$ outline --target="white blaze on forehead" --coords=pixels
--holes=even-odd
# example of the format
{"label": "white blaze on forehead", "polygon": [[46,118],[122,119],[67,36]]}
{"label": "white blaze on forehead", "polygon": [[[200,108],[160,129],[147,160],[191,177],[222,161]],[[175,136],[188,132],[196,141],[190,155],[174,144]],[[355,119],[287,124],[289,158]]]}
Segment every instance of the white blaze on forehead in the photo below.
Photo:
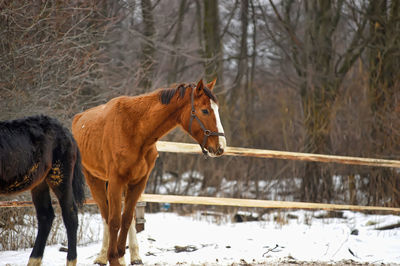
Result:
{"label": "white blaze on forehead", "polygon": [[[213,109],[215,116],[216,120],[216,124],[218,132],[220,133],[224,133],[224,128],[223,130],[222,124],[220,118],[218,109],[219,109],[218,105],[212,100],[210,100],[211,102],[211,108]],[[226,145],[226,140],[225,136],[219,136],[219,144],[221,148],[225,149],[227,144]]]}

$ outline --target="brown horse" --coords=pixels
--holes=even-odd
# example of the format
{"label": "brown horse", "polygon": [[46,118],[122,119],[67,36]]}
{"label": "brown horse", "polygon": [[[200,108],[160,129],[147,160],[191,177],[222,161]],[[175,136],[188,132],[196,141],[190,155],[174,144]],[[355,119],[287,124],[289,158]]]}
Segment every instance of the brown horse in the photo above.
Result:
{"label": "brown horse", "polygon": [[[212,91],[215,84],[215,80],[206,85],[200,80],[197,85],[191,84],[182,84],[174,88],[161,89],[151,93],[132,97],[124,96],[112,99],[107,103],[88,110],[75,116],[73,121],[72,130],[73,134],[76,139],[82,155],[82,162],[86,179],[109,232],[109,241],[103,239],[103,251],[108,246],[107,257],[111,265],[120,265],[119,260],[124,255],[127,236],[133,217],[134,210],[137,202],[145,188],[148,178],[158,156],[155,142],[174,128],[179,126],[189,133],[200,145],[204,153],[211,156],[219,156],[223,153],[226,143],[218,112],[218,107],[216,98]],[[137,247],[131,248],[131,264],[142,264]],[[121,218],[122,195],[125,191],[125,207]],[[101,254],[96,263],[104,264],[108,261],[101,261]],[[136,239],[134,231],[131,238]]]}

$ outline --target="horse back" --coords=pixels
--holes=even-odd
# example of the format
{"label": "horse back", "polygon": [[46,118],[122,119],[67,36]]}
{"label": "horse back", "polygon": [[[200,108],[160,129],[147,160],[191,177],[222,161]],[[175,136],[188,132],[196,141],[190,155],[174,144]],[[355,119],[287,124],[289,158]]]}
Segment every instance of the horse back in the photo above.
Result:
{"label": "horse back", "polygon": [[65,151],[71,147],[71,143],[73,139],[66,128],[65,128],[55,119],[43,115],[41,116],[34,116],[16,120],[0,122],[0,194],[8,194],[15,193],[30,189],[43,180],[54,162],[59,160],[53,156],[54,150]]}
{"label": "horse back", "polygon": [[[147,121],[140,121],[140,113],[142,105],[140,103],[139,97],[132,97],[123,96],[112,99],[105,104],[94,107],[76,115],[73,120],[72,127],[72,132],[78,144],[82,157],[82,162],[85,170],[100,179],[107,180],[107,172],[114,162],[118,162],[118,169],[122,172],[130,170],[139,156],[140,140],[137,134],[139,130],[139,123],[143,123]],[[132,108],[138,112],[134,115],[130,112]]]}

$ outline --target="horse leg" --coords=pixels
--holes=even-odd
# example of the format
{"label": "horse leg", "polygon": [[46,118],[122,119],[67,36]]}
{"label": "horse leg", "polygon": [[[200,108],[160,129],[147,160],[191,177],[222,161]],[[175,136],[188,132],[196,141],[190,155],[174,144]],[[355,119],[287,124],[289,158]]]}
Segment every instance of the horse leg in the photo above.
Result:
{"label": "horse leg", "polygon": [[130,260],[132,265],[137,264],[143,264],[139,254],[138,241],[136,235],[136,223],[135,216],[134,216],[128,233],[129,241]]}
{"label": "horse leg", "polygon": [[[151,172],[154,167],[158,154],[157,150],[155,146],[146,154],[146,161],[148,168],[146,175],[143,177],[139,183],[135,185],[134,191],[131,191],[131,194],[136,196],[131,197],[130,202],[133,206],[132,207],[133,212],[134,212],[138,200],[142,194],[146,186],[149,177]],[[143,264],[139,254],[139,250],[138,243],[136,235],[136,221],[134,216],[129,230],[129,241],[130,259],[132,265],[139,264]],[[127,216],[126,221],[130,218]]]}
{"label": "horse leg", "polygon": [[[109,245],[109,230],[108,225],[103,218],[103,235],[101,251],[100,252],[96,259],[95,258],[94,264],[98,264],[102,266],[105,266],[107,263],[108,262],[107,253]],[[126,265],[125,262],[124,257],[121,257],[119,260],[119,264],[120,262],[121,266],[125,266]]]}
{"label": "horse leg", "polygon": [[107,224],[108,222],[108,211],[107,196],[106,181],[104,181],[95,177],[89,173],[89,172],[84,169],[83,171],[85,176],[85,178],[91,192],[92,196],[94,200],[97,204],[102,217],[105,221]]}
{"label": "horse leg", "polygon": [[109,213],[108,215],[109,235],[109,244],[107,256],[111,266],[120,266],[118,259],[121,257],[117,249],[117,242],[118,234],[121,224],[121,216],[122,194],[124,185],[117,181],[117,176],[114,176],[114,179],[110,179],[108,186]]}
{"label": "horse leg", "polygon": [[106,265],[108,261],[107,254],[109,243],[109,232],[108,225],[104,219],[103,220],[103,231],[102,246],[100,251],[98,255],[94,261],[94,264],[98,264],[104,266]]}
{"label": "horse leg", "polygon": [[138,184],[132,185],[128,185],[128,187],[125,198],[125,204],[124,211],[122,216],[121,229],[118,240],[118,251],[120,256],[123,256],[125,252],[126,240],[128,232],[130,232],[130,246],[131,264],[143,264],[141,259],[139,255],[138,246],[136,235],[136,230],[134,227],[136,222],[133,221],[134,217],[134,213],[136,204],[145,188],[147,181],[148,175],[142,178]]}
{"label": "horse leg", "polygon": [[61,208],[63,221],[66,228],[68,241],[67,266],[75,266],[77,263],[77,240],[78,218],[78,210],[75,201],[73,193],[72,182],[70,181],[73,177],[73,167],[65,161],[62,167],[62,176],[63,180],[62,183],[54,183],[51,178],[48,178],[47,181],[49,185],[57,197]]}
{"label": "horse leg", "polygon": [[53,208],[51,204],[51,199],[48,185],[44,182],[38,185],[38,186],[31,190],[32,200],[34,204],[36,211],[38,222],[38,231],[34,246],[32,251],[28,262],[28,266],[36,266],[41,264],[42,257],[44,252],[45,245],[55,216]]}
{"label": "horse leg", "polygon": [[86,180],[91,192],[93,198],[98,206],[103,219],[103,232],[102,247],[97,257],[94,261],[94,264],[106,265],[108,260],[107,256],[109,237],[109,231],[107,221],[108,223],[108,208],[107,199],[106,186],[106,182],[100,179],[96,178],[87,171],[83,170]]}

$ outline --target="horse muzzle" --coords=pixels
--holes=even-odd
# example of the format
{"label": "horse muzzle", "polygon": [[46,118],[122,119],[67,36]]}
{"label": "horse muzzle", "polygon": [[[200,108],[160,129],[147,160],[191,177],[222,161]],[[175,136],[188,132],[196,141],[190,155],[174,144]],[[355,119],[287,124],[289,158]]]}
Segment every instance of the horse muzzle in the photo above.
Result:
{"label": "horse muzzle", "polygon": [[207,155],[211,157],[217,157],[222,156],[224,152],[224,148],[221,146],[219,146],[215,149],[211,147],[206,148],[207,153],[208,153]]}

